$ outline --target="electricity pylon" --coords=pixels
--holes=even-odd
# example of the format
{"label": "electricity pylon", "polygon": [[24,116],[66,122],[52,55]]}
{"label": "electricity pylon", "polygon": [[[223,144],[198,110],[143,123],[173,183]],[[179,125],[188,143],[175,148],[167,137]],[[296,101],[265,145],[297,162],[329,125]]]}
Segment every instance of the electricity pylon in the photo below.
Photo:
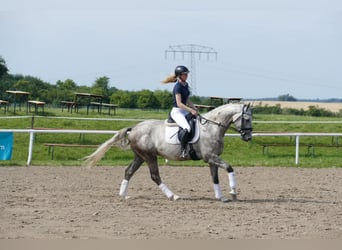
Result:
{"label": "electricity pylon", "polygon": [[177,60],[177,55],[180,55],[184,61],[186,58],[190,58],[190,67],[191,75],[190,73],[191,81],[191,86],[193,94],[197,95],[196,78],[196,59],[201,60],[201,56],[205,56],[207,61],[213,58],[217,61],[217,56],[218,54],[213,48],[205,46],[193,44],[186,44],[184,45],[170,45],[168,49],[166,50],[165,51],[165,59],[167,59],[168,54],[173,54],[173,58]]}

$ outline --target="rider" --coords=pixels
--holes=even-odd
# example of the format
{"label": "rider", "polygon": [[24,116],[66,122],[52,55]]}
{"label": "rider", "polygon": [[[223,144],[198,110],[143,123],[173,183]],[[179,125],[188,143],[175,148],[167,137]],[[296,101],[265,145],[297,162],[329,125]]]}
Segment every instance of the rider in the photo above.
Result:
{"label": "rider", "polygon": [[180,133],[181,151],[181,157],[184,158],[186,154],[186,147],[189,140],[189,136],[191,131],[191,128],[186,118],[186,117],[190,112],[194,116],[198,116],[198,111],[190,100],[189,97],[190,93],[189,86],[187,82],[188,73],[190,72],[187,67],[180,65],[175,68],[175,73],[167,78],[161,82],[166,83],[175,82],[173,90],[173,107],[170,114],[172,118],[182,129]]}

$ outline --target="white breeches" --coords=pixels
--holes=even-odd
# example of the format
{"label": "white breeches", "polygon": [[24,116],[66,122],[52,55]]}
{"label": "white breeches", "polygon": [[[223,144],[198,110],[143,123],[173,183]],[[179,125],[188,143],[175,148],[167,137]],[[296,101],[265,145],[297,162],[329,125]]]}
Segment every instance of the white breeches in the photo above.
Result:
{"label": "white breeches", "polygon": [[173,119],[178,125],[184,129],[187,129],[189,133],[191,130],[191,128],[185,117],[189,112],[177,107],[173,107],[170,114]]}

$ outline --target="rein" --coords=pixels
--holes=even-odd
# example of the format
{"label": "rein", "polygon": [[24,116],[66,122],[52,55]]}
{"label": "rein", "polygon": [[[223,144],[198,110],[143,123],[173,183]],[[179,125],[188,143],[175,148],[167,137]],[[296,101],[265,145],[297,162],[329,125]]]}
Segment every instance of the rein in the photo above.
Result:
{"label": "rein", "polygon": [[[200,123],[203,125],[208,124],[206,123],[210,123],[216,125],[220,127],[220,126],[226,129],[228,129],[229,126],[225,126],[223,125],[219,122],[214,121],[204,117],[202,115],[198,114],[198,115],[200,119]],[[203,122],[202,123],[202,118],[205,121]]]}

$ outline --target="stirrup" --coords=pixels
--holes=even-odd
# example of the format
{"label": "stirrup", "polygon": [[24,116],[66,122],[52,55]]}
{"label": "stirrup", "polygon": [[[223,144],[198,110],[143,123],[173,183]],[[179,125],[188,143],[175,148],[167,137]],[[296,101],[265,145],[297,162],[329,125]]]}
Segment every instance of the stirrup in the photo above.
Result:
{"label": "stirrup", "polygon": [[181,151],[181,153],[180,157],[183,158],[184,158],[188,155],[186,149],[185,149]]}

